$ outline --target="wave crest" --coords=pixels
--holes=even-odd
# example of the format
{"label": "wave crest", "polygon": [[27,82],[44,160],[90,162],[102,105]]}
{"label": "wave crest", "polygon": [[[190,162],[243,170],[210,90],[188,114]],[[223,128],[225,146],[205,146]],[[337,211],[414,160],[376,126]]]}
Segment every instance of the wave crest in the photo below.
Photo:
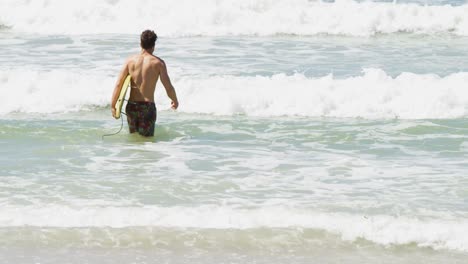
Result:
{"label": "wave crest", "polygon": [[299,228],[320,230],[340,236],[343,241],[355,241],[359,239],[365,239],[381,245],[401,245],[414,243],[419,246],[437,249],[446,249],[468,251],[468,240],[465,235],[468,230],[468,222],[464,220],[420,219],[401,216],[397,217],[382,215],[368,216],[339,213],[319,213],[303,209],[280,208],[236,209],[227,207],[205,206],[196,208],[147,206],[142,208],[127,207],[83,208],[71,208],[62,206],[38,207],[4,207],[0,213],[0,227],[19,227],[23,226],[38,227],[106,227],[119,228],[138,227],[216,229],[235,229],[242,230],[260,228],[274,229],[279,228]]}
{"label": "wave crest", "polygon": [[324,34],[358,36],[369,36],[381,33],[389,33],[406,32],[419,34],[452,33],[459,35],[468,36],[468,5],[454,6],[447,5],[439,6],[425,6],[407,3],[403,4],[375,2],[357,2],[350,0],[339,0],[333,3],[317,1],[297,0],[281,0],[277,1],[267,0],[248,1],[226,0],[208,0],[200,1],[178,0],[176,5],[173,0],[162,0],[158,1],[142,0],[137,5],[132,0],[98,1],[83,1],[72,3],[60,0],[36,1],[7,0],[7,4],[0,11],[0,16],[5,24],[11,25],[13,30],[47,34],[80,34],[123,33],[136,34],[147,28],[154,28],[159,33],[166,36],[274,35],[279,34],[308,35]]}
{"label": "wave crest", "polygon": [[[459,118],[468,117],[468,92],[465,87],[468,82],[468,72],[457,73],[442,77],[432,74],[423,75],[410,73],[403,73],[396,77],[390,76],[380,69],[365,69],[362,75],[343,79],[336,78],[331,75],[320,77],[307,77],[301,74],[290,75],[280,74],[267,77],[263,76],[237,76],[187,77],[174,80],[180,102],[179,112],[221,115],[276,116],[330,117],[361,118],[400,118],[404,119]],[[0,115],[13,112],[34,113],[53,113],[85,110],[91,106],[108,106],[115,82],[115,77],[101,76],[95,73],[82,73],[59,70],[44,72],[17,70],[0,72],[0,92],[5,95],[0,98]],[[163,88],[159,87],[156,92],[156,103],[159,109],[167,109],[170,105]]]}
{"label": "wave crest", "polygon": [[180,89],[182,106],[180,110],[186,112],[224,115],[241,114],[253,116],[291,116],[324,117],[396,118],[411,119],[446,118],[459,118],[468,116],[468,92],[464,87],[468,80],[468,73],[456,73],[443,78],[436,75],[421,75],[409,73],[404,73],[394,78],[379,69],[366,69],[363,75],[344,79],[335,79],[332,75],[316,78],[308,78],[300,74],[289,76],[282,74],[275,75],[271,77],[213,77],[202,80],[183,79],[178,82]]}

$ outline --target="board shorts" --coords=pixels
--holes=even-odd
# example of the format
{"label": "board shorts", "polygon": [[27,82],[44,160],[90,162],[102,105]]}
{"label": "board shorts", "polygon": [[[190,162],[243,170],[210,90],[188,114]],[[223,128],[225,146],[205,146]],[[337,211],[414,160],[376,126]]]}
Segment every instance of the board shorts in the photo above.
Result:
{"label": "board shorts", "polygon": [[155,106],[154,102],[142,102],[128,101],[126,108],[127,121],[128,123],[130,133],[138,132],[140,135],[148,137],[154,135],[155,124],[157,116],[156,106]]}

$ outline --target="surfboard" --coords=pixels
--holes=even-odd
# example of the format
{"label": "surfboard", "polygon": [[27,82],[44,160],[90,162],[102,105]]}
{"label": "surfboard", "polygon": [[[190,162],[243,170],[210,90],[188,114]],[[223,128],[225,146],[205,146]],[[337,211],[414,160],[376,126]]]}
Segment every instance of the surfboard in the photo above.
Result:
{"label": "surfboard", "polygon": [[130,85],[131,80],[131,76],[129,75],[127,75],[126,79],[125,79],[121,88],[119,96],[117,101],[115,105],[116,111],[116,117],[117,119],[120,118],[123,104],[128,88]]}

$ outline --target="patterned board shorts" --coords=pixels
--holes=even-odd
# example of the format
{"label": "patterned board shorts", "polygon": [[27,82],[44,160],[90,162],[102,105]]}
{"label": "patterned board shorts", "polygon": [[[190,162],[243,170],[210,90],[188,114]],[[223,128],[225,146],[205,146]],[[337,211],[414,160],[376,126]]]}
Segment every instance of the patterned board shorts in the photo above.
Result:
{"label": "patterned board shorts", "polygon": [[154,136],[154,132],[155,124],[157,116],[156,106],[155,106],[154,102],[138,102],[130,101],[127,103],[126,110],[127,120],[129,127],[130,133],[138,132],[140,135],[148,137],[150,136]]}

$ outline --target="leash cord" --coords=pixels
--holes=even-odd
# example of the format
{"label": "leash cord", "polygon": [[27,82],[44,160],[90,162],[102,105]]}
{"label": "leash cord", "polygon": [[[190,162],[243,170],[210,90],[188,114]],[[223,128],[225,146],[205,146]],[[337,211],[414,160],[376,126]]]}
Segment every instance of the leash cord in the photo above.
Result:
{"label": "leash cord", "polygon": [[[122,116],[122,114],[126,116],[126,113],[122,112],[121,113],[121,117],[120,115],[121,122],[121,126],[119,130],[117,132],[109,134],[102,135],[102,140],[104,140],[104,137],[113,136],[118,134],[122,131],[123,127],[123,123],[124,123]],[[125,101],[127,101],[126,99]]]}

